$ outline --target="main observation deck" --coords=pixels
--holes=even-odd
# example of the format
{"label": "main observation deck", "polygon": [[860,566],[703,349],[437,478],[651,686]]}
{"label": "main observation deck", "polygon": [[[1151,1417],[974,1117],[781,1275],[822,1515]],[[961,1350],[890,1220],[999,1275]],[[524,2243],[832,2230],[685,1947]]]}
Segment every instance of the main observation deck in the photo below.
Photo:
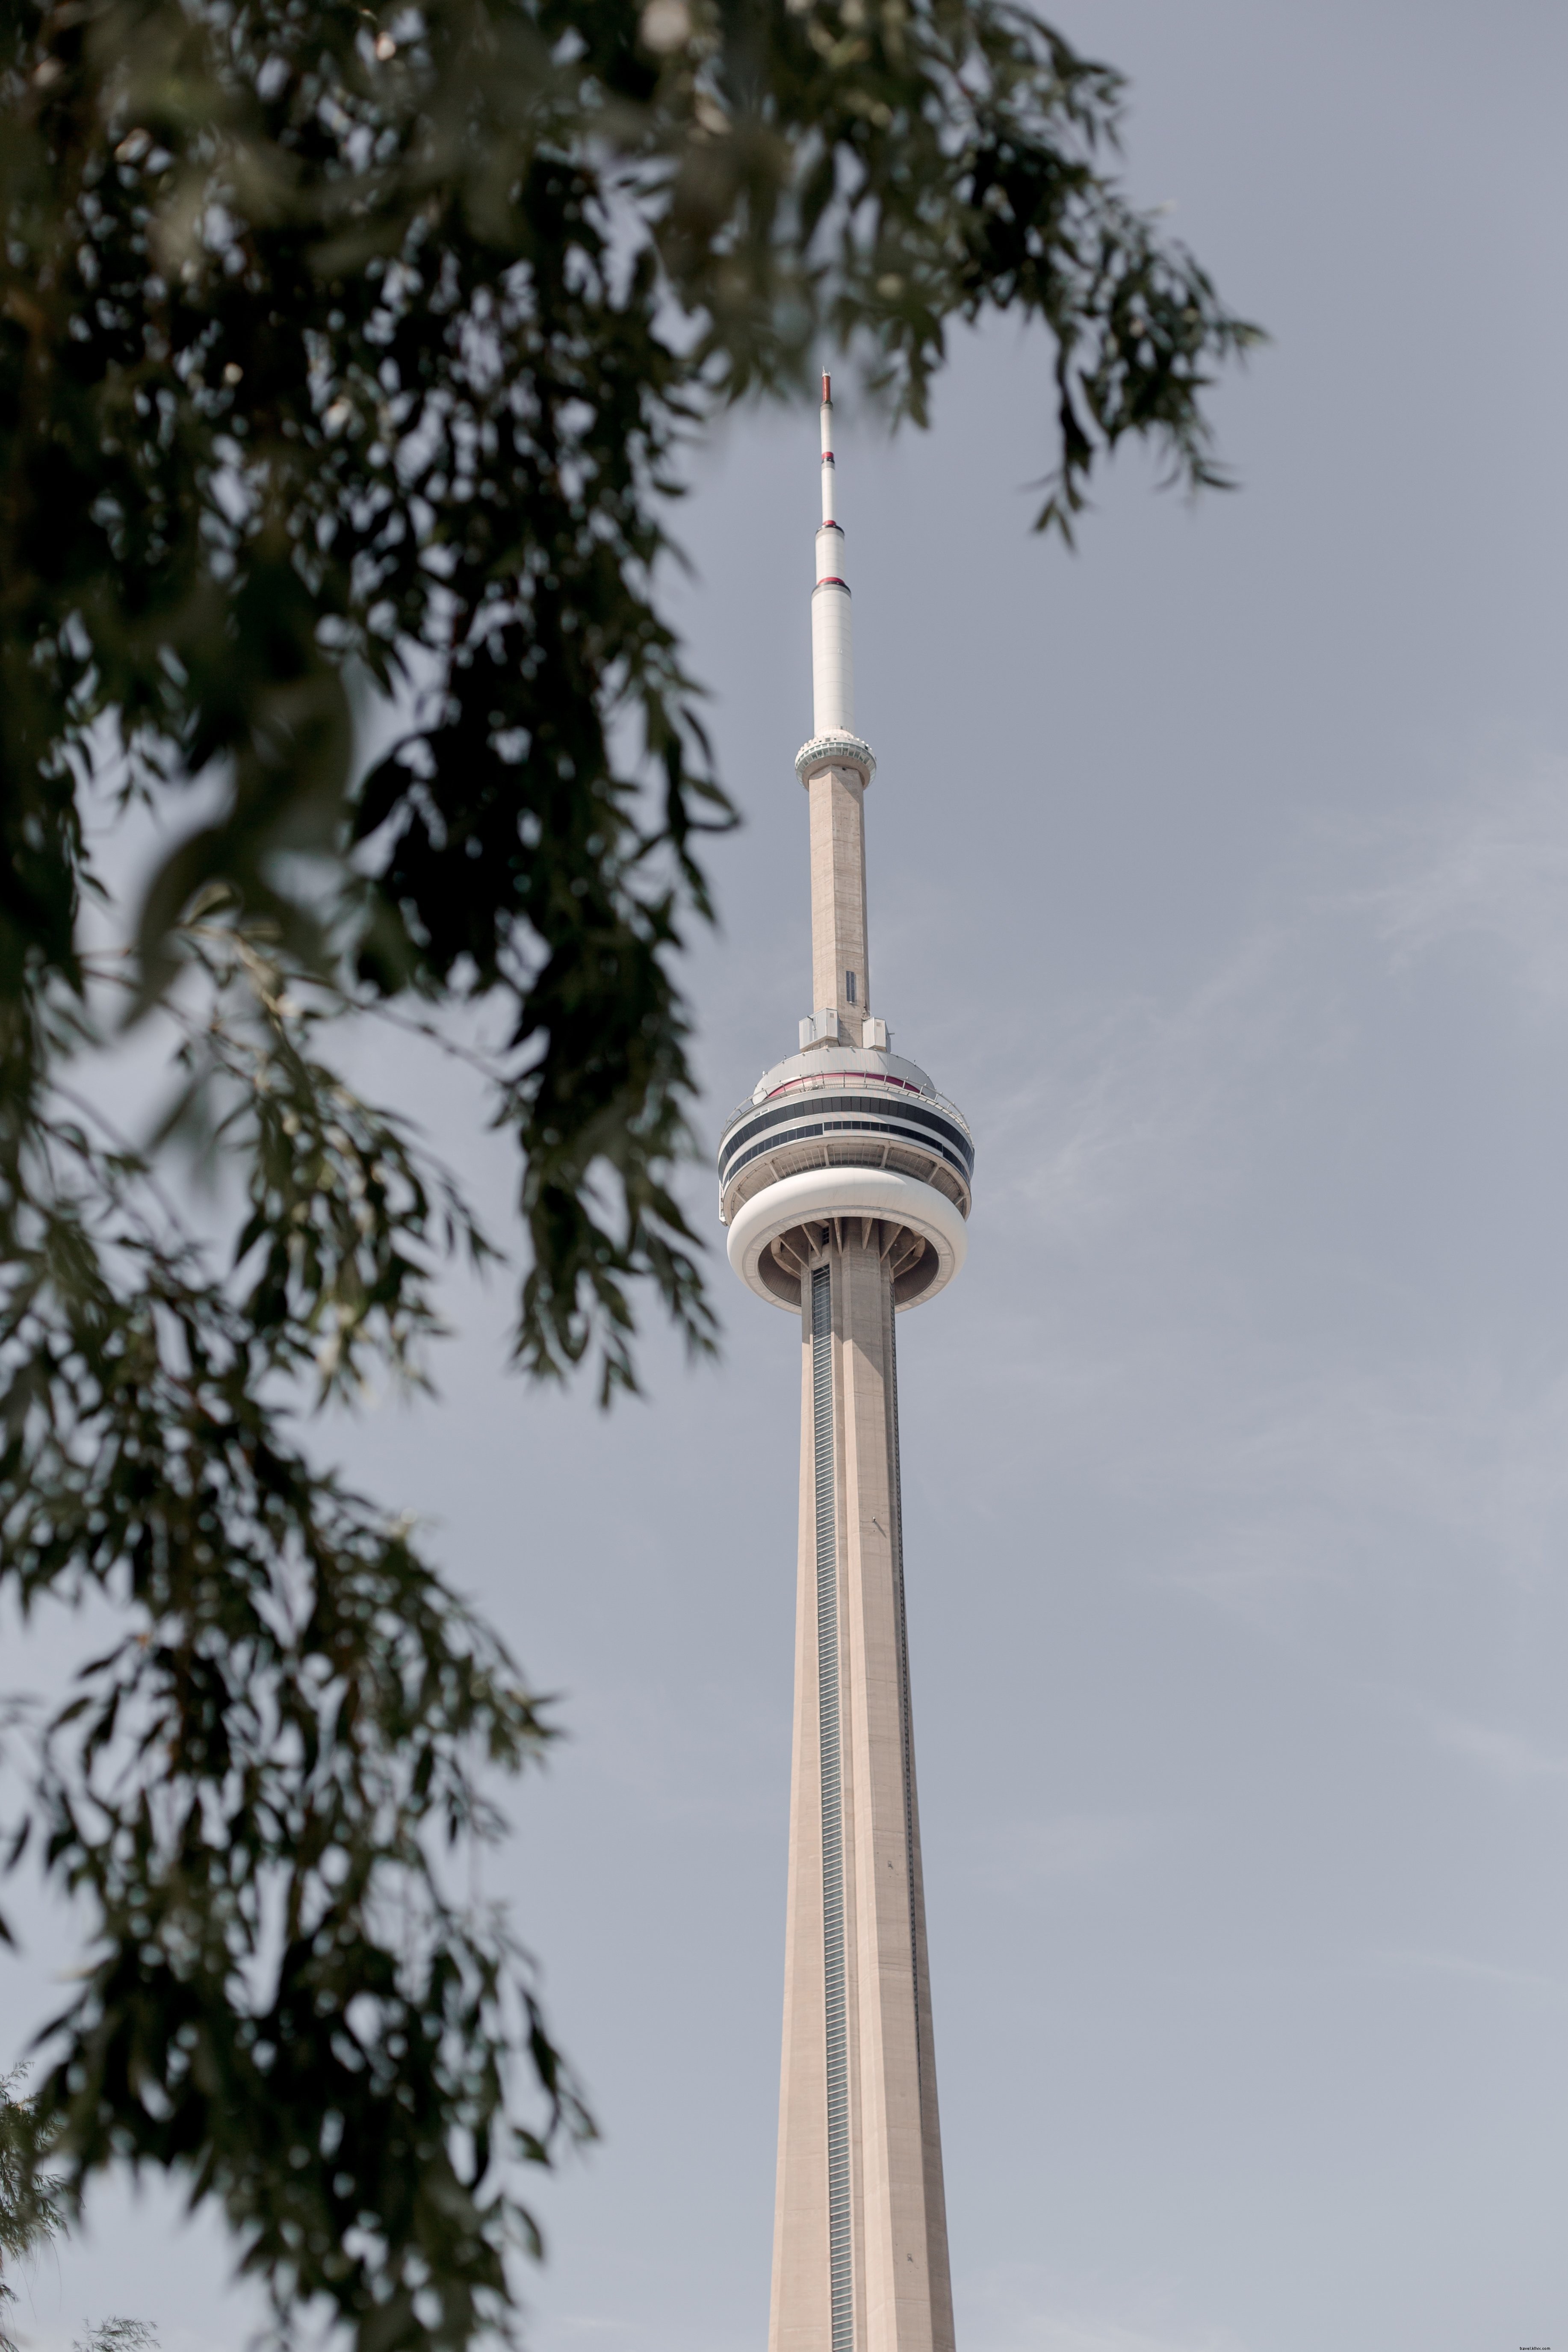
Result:
{"label": "main observation deck", "polygon": [[886,1050],[816,1045],[770,1068],[725,1125],[718,1153],[721,1206],[731,1261],[757,1296],[798,1312],[802,1272],[811,1259],[815,1229],[852,1219],[880,1227],[883,1254],[890,1260],[894,1302],[900,1310],[935,1296],[963,1263],[975,1149],[966,1121],[919,1066]]}

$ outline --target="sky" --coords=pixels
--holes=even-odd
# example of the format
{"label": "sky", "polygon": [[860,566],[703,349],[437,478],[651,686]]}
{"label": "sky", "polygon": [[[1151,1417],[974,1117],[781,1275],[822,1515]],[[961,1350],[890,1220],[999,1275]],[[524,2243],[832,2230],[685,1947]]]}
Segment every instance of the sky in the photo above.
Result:
{"label": "sky", "polygon": [[[955,2297],[961,2352],[1568,2352],[1568,681],[1564,670],[1568,15],[1539,0],[1079,0],[1053,21],[1131,77],[1126,176],[1274,341],[1216,392],[1214,415],[1239,489],[1190,505],[1134,455],[1106,477],[1075,555],[1030,534],[1030,487],[1050,466],[1048,352],[1006,321],[955,343],[929,434],[889,437],[841,380],[837,446],[857,625],[858,717],[881,763],[867,805],[876,1008],[975,1130],[976,1199],[963,1278],[900,1326],[910,1644]],[[645,1400],[602,1417],[585,1392],[542,1399],[503,1375],[503,1300],[467,1296],[434,1407],[373,1406],[342,1441],[353,1472],[427,1520],[442,1560],[500,1622],[570,1735],[514,1801],[515,1834],[487,1876],[511,1901],[604,2136],[539,2192],[550,2257],[527,2284],[534,2352],[753,2352],[765,2342],[783,1960],[798,1434],[797,1337],[728,1275],[708,1175],[690,1178],[727,1328],[721,1367],[697,1370],[650,1333]],[[791,762],[810,725],[808,597],[817,470],[812,415],[737,417],[699,457],[679,523],[694,571],[670,590],[745,828],[712,851],[722,923],[689,959],[709,1142],[810,1006],[805,806]],[[216,2230],[183,2224],[167,2192],[106,2189],[82,2240],[32,2273],[21,2326],[41,2352],[111,2310],[153,2323],[167,2352],[239,2352],[255,2320]],[[7,2046],[20,2046],[70,1955],[61,1922],[38,1916],[0,1986]],[[439,1073],[415,1075],[419,1108],[483,1192],[505,1179]],[[29,1663],[8,1638],[6,1683],[55,1670],[68,1635],[52,1628]]]}

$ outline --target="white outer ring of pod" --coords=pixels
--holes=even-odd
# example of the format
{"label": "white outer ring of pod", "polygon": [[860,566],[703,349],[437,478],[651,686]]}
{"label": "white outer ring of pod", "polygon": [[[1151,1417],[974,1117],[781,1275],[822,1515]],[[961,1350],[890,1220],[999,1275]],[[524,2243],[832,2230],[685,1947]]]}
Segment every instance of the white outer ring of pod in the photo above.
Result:
{"label": "white outer ring of pod", "polygon": [[887,1218],[910,1227],[934,1247],[939,1261],[936,1277],[911,1305],[922,1305],[946,1286],[963,1267],[967,1249],[966,1223],[957,1207],[933,1187],[893,1171],[840,1166],[803,1171],[770,1185],[744,1204],[728,1227],[727,1253],[731,1265],[751,1290],[766,1303],[798,1313],[767,1288],[757,1269],[763,1253],[778,1235],[805,1222],[825,1222],[835,1216]]}

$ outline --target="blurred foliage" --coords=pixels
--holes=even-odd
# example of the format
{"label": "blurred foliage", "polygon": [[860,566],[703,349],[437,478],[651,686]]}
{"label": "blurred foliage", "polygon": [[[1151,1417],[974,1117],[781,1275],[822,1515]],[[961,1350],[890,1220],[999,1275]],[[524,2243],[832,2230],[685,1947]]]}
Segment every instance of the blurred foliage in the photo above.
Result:
{"label": "blurred foliage", "polygon": [[86,2336],[73,2342],[72,2352],[158,2352],[158,2340],[155,2331],[147,2323],[123,2316],[112,2315],[89,2327]]}
{"label": "blurred foliage", "polygon": [[19,2352],[6,2323],[19,2297],[12,2281],[24,2263],[60,2237],[64,2225],[64,2204],[58,2181],[47,2171],[47,2146],[36,2102],[24,2092],[25,2069],[14,2068],[0,2076],[0,2352]]}
{"label": "blurred foliage", "polygon": [[[695,1245],[671,1190],[692,1092],[676,965],[688,926],[710,913],[700,836],[731,821],[658,589],[683,446],[725,404],[799,392],[816,358],[843,349],[891,414],[923,421],[949,325],[1009,308],[1047,330],[1055,462],[1038,522],[1069,534],[1096,464],[1128,434],[1150,439],[1189,487],[1218,482],[1202,400],[1215,370],[1257,337],[1114,180],[1121,81],[1001,0],[427,0],[417,7],[289,0],[0,0],[0,1582],[20,1607],[109,1601],[122,1629],[51,1722],[11,1725],[26,1786],[12,1843],[82,1906],[89,1945],[27,2111],[68,2202],[107,2164],[158,2165],[222,2208],[285,2326],[310,2307],[375,2351],[465,2344],[514,2314],[513,2250],[537,2248],[517,2170],[588,2126],[503,1919],[458,1887],[470,1851],[500,1828],[489,1787],[537,1755],[549,1729],[516,1667],[403,1528],[319,1466],[303,1414],[384,1370],[417,1381],[443,1262],[500,1254],[405,1122],[360,1098],[321,1042],[370,1013],[446,1039],[489,1034],[493,1051],[463,1050],[517,1156],[519,1363],[552,1377],[593,1356],[603,1394],[633,1383],[634,1296],[647,1284],[696,1349],[711,1343]],[[132,1139],[102,1115],[104,1051],[151,1021],[174,1036],[174,1102]],[[155,825],[160,861],[128,919],[110,899],[116,822]],[[219,1171],[202,1239],[167,1165],[182,1150]],[[373,706],[396,730],[369,757],[355,716]]]}
{"label": "blurred foliage", "polygon": [[[46,2170],[49,2142],[37,2101],[24,2093],[25,2069],[15,2068],[0,2077],[0,2352],[21,2352],[4,2322],[20,2298],[12,2282],[24,2264],[64,2236],[66,2213],[59,2182]],[[89,2329],[88,2336],[73,2344],[73,2352],[158,2352],[156,2332],[142,2321],[112,2315]]]}

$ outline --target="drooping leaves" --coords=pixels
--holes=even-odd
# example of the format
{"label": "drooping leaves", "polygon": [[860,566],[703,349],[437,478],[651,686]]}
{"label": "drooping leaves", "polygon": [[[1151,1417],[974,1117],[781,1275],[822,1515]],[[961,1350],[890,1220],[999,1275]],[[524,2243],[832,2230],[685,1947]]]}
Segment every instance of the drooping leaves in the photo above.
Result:
{"label": "drooping leaves", "polygon": [[[535,2242],[516,2169],[587,2126],[505,1921],[459,1888],[458,1861],[498,1829],[488,1784],[538,1754],[549,1727],[503,1649],[405,1528],[322,1469],[300,1416],[380,1369],[417,1381],[443,1259],[499,1253],[399,1112],[363,1101],[328,1048],[337,1023],[368,1013],[445,1035],[476,1004],[491,1045],[466,1051],[517,1154],[519,1361],[552,1376],[595,1356],[603,1394],[632,1383],[635,1297],[648,1284],[695,1348],[710,1344],[699,1258],[673,1189],[692,1092],[677,968],[687,928],[710,913],[700,836],[731,821],[660,589],[681,446],[726,403],[790,394],[828,346],[847,347],[889,409],[923,421],[950,324],[1010,308],[1044,327],[1053,352],[1053,469],[1039,522],[1069,534],[1096,464],[1129,433],[1151,439],[1191,487],[1219,481],[1201,401],[1212,372],[1256,337],[1113,181],[1121,81],[1005,0],[45,0],[0,1],[0,1581],[21,1605],[107,1600],[121,1630],[35,1743],[16,1843],[86,1906],[87,1969],[49,2036],[16,2209],[47,2148],[68,2195],[114,2161],[165,2167],[222,2208],[286,2328],[304,2307],[336,2319],[366,2352],[466,2344],[511,2322],[511,2253]],[[107,1128],[89,1056],[129,1018],[173,1034],[175,1098],[133,1139]],[[104,960],[101,834],[114,811],[151,814],[163,846],[135,908],[107,908],[130,952]],[[195,1148],[222,1174],[197,1238],[170,1156]]]}

